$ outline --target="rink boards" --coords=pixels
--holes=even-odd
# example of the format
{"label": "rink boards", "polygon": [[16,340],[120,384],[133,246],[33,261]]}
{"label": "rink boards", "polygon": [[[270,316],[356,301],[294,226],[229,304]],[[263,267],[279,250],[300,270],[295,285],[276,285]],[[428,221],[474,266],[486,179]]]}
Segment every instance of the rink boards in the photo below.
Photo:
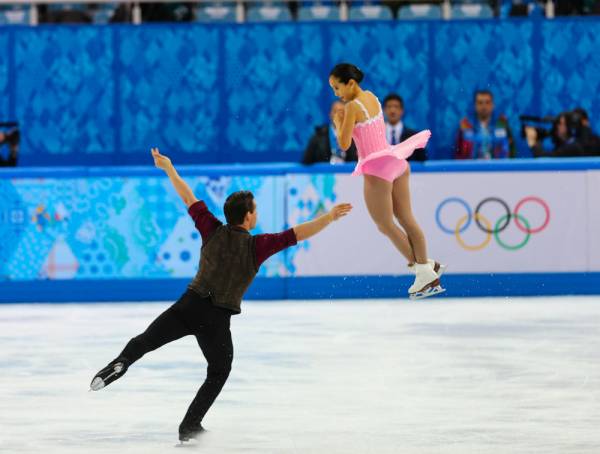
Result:
{"label": "rink boards", "polygon": [[[3,196],[0,202],[0,301],[158,300],[176,298],[197,269],[201,239],[167,179],[151,168],[114,168],[110,169],[73,169],[60,171],[21,169],[0,174]],[[513,163],[459,163],[437,162],[413,166],[411,184],[413,213],[426,234],[429,255],[450,265],[445,281],[451,296],[563,294],[600,294],[600,160],[528,161]],[[348,175],[349,167],[278,165],[274,166],[183,168],[182,173],[197,194],[217,216],[223,218],[221,207],[228,194],[243,188],[255,192],[259,213],[258,233],[279,231],[317,216],[339,202],[352,202],[354,212],[318,235],[267,260],[248,296],[261,299],[359,297],[402,297],[410,280],[404,259],[378,231],[364,206],[362,180]]]}

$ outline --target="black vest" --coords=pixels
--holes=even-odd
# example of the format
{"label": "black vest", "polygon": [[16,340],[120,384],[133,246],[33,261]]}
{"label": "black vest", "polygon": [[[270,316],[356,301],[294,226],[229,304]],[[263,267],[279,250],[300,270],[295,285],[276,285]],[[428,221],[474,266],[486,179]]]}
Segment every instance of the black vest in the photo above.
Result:
{"label": "black vest", "polygon": [[250,285],[257,273],[255,238],[247,231],[241,228],[228,225],[219,226],[202,246],[199,269],[189,288],[202,296],[209,295],[214,305],[228,309],[236,313],[240,313],[242,297]]}

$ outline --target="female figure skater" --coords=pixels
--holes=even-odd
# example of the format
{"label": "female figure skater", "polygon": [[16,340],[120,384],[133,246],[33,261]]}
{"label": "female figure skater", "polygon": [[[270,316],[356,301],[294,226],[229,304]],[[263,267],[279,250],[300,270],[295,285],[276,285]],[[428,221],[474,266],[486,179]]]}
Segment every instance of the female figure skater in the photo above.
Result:
{"label": "female figure skater", "polygon": [[[358,150],[359,161],[352,175],[364,175],[364,198],[370,215],[380,231],[387,237],[409,262],[409,269],[417,274],[415,280],[408,292],[411,299],[417,299],[435,295],[446,290],[441,287],[439,278],[446,267],[427,258],[426,244],[424,235],[413,215],[410,201],[409,182],[410,168],[406,160],[416,148],[424,148],[431,134],[429,130],[422,131],[399,144],[391,147],[386,140],[385,125],[381,106],[378,99],[373,93],[363,90],[359,85],[363,78],[363,73],[354,64],[342,63],[335,66],[330,73],[329,82],[335,95],[345,102],[345,110],[334,118],[337,139],[342,149],[348,149],[353,138]],[[398,227],[394,221],[395,216],[404,231]]]}

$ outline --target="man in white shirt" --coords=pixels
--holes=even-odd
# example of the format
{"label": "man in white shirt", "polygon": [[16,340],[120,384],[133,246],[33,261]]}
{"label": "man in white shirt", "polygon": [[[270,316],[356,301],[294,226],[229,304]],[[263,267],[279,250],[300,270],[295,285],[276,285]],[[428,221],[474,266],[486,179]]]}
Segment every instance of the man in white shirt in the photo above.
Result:
{"label": "man in white shirt", "polygon": [[[405,140],[418,132],[405,126],[402,120],[404,113],[404,105],[403,100],[398,94],[392,93],[384,97],[383,106],[383,111],[386,122],[386,135],[388,144],[395,145]],[[413,154],[407,159],[410,161],[425,161],[427,158],[425,149],[421,148],[415,150]]]}

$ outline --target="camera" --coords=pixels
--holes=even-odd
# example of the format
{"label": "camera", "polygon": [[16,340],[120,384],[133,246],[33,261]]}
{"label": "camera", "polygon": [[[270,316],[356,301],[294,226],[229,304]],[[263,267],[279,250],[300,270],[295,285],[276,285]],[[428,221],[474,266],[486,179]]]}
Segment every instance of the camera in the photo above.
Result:
{"label": "camera", "polygon": [[518,117],[521,123],[521,136],[526,139],[526,127],[534,128],[537,134],[537,140],[542,141],[548,137],[552,137],[555,133],[556,125],[560,117],[564,115],[569,136],[571,138],[577,139],[581,137],[584,130],[584,115],[580,109],[576,109],[572,111],[562,113],[556,116],[546,116],[542,117],[529,115],[522,115]]}
{"label": "camera", "polygon": [[543,117],[528,115],[520,115],[519,119],[521,123],[521,137],[526,139],[526,127],[533,127],[536,131],[538,140],[543,140],[548,137],[552,136],[552,126],[556,119],[556,117],[552,116],[547,116]]}

